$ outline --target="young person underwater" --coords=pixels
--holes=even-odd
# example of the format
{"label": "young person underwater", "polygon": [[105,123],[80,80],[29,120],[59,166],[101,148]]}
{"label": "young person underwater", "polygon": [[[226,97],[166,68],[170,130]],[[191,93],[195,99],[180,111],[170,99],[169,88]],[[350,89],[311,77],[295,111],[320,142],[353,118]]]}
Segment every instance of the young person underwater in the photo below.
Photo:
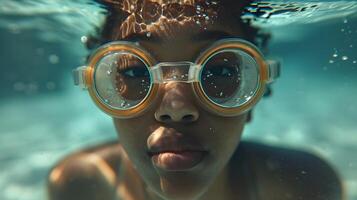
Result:
{"label": "young person underwater", "polygon": [[87,89],[95,104],[112,118],[120,140],[82,150],[64,158],[50,171],[48,182],[48,194],[50,200],[217,200],[339,200],[343,198],[341,182],[335,172],[326,162],[314,155],[300,151],[268,146],[261,144],[241,141],[244,125],[252,120],[252,110],[262,97],[268,93],[270,84],[278,78],[280,70],[278,62],[265,59],[261,52],[266,40],[257,29],[242,21],[240,17],[250,1],[232,0],[211,1],[199,0],[103,0],[99,2],[109,11],[105,21],[97,36],[88,41],[88,45],[93,51],[86,66],[75,69],[76,84]]}

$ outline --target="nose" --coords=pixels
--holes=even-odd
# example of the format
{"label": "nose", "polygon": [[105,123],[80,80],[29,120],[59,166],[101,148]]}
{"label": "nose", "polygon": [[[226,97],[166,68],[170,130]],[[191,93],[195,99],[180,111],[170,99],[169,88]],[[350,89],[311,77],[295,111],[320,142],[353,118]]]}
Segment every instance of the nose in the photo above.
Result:
{"label": "nose", "polygon": [[196,121],[199,117],[199,113],[197,108],[194,103],[194,95],[191,88],[190,84],[186,83],[170,82],[162,85],[163,95],[162,99],[160,103],[155,112],[155,119],[161,122],[168,123],[175,122],[179,122],[188,123]]}

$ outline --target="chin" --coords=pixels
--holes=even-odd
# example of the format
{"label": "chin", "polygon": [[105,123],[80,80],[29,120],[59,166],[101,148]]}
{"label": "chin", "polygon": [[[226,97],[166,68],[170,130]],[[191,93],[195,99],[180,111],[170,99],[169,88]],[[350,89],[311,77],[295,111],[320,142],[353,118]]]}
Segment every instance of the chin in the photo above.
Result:
{"label": "chin", "polygon": [[156,194],[160,196],[162,199],[169,200],[195,200],[202,196],[207,190],[209,185],[207,180],[203,180],[196,177],[197,178],[192,178],[192,176],[189,180],[184,174],[180,174],[182,175],[162,177],[160,178],[160,182],[158,186],[160,188],[151,188],[154,189]]}

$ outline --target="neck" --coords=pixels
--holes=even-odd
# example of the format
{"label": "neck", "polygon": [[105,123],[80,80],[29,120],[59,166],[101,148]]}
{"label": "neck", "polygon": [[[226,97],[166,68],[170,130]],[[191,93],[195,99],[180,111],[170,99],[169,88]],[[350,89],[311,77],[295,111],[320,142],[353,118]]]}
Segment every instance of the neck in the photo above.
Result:
{"label": "neck", "polygon": [[229,169],[228,164],[227,166],[223,168],[223,169],[218,175],[215,179],[214,181],[207,190],[199,199],[200,200],[215,200],[220,199],[224,200],[231,199],[232,195],[231,196],[232,192],[231,187],[229,180]]}

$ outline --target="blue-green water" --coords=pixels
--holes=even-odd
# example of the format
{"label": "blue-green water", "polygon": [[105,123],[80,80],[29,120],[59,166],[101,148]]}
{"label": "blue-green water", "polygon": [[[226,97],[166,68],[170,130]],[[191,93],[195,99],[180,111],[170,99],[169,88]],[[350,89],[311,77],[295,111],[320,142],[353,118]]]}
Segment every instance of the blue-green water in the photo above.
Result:
{"label": "blue-green water", "polygon": [[[45,1],[19,0],[15,1],[0,0],[0,54],[1,65],[0,81],[1,85],[0,102],[0,200],[37,200],[46,199],[45,186],[45,179],[50,168],[59,158],[75,150],[91,144],[97,144],[110,139],[116,139],[116,134],[109,118],[97,109],[86,92],[72,86],[71,70],[77,66],[83,64],[83,59],[88,53],[82,42],[84,36],[92,33],[105,17],[105,10],[89,0],[74,1],[66,0]],[[346,187],[348,200],[357,200],[357,133],[357,45],[357,1],[282,1],[307,9],[300,12],[292,12],[288,11],[273,15],[268,18],[268,13],[255,19],[255,24],[264,27],[274,35],[269,45],[270,56],[281,59],[283,63],[282,77],[273,85],[273,96],[262,100],[254,111],[253,122],[247,126],[244,134],[245,140],[253,140],[271,144],[301,149],[319,154],[333,165],[341,176]]]}

